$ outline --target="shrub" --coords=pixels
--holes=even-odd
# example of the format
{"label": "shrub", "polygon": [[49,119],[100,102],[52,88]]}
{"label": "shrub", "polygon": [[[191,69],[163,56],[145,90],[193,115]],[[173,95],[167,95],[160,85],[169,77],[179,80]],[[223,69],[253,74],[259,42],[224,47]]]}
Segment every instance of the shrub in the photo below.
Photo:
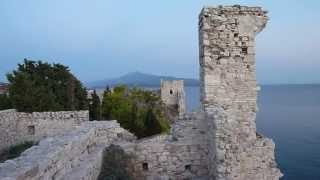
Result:
{"label": "shrub", "polygon": [[1,163],[7,160],[12,159],[21,156],[19,155],[27,149],[38,143],[36,143],[31,141],[27,141],[25,142],[20,144],[14,145],[8,148],[3,150],[0,154],[0,163]]}
{"label": "shrub", "polygon": [[150,136],[168,131],[170,127],[169,126],[169,121],[165,117],[165,108],[163,104],[159,95],[151,91],[135,88],[130,89],[125,86],[117,86],[111,91],[108,87],[104,93],[102,104],[102,109],[101,107],[103,118],[110,120],[118,120],[121,126],[134,134],[139,138]]}
{"label": "shrub", "polygon": [[0,94],[0,110],[9,109],[13,108],[12,107],[11,101],[8,95],[6,94]]}
{"label": "shrub", "polygon": [[95,90],[94,91],[91,95],[91,98],[89,100],[89,114],[91,122],[93,120],[101,120],[101,106],[100,99]]}
{"label": "shrub", "polygon": [[129,180],[131,179],[128,172],[126,170],[129,163],[129,161],[131,157],[125,153],[121,147],[115,145],[111,145],[103,151],[103,159],[100,173],[98,177],[98,180]]}

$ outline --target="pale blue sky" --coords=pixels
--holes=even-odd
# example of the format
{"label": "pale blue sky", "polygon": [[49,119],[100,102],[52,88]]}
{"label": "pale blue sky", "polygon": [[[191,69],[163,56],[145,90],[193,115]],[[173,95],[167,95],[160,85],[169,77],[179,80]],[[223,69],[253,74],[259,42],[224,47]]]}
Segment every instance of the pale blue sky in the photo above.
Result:
{"label": "pale blue sky", "polygon": [[58,62],[69,66],[79,79],[86,82],[119,76],[128,72],[137,71],[162,75],[198,78],[198,48],[197,17],[203,5],[237,4],[262,6],[269,11],[270,21],[266,28],[257,38],[257,76],[260,83],[320,83],[320,22],[320,0],[266,0],[262,1],[198,0],[98,0],[1,0],[0,5],[0,81],[5,80],[5,74],[15,68],[18,62],[22,62],[23,58],[53,62]]}

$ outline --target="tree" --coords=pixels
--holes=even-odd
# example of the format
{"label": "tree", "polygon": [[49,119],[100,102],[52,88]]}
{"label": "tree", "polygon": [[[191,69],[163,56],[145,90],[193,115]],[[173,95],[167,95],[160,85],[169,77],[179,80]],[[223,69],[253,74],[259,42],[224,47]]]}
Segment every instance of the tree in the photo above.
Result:
{"label": "tree", "polygon": [[89,110],[90,120],[101,120],[101,106],[100,99],[95,90],[94,90],[92,95],[91,93],[91,97],[89,105]]}
{"label": "tree", "polygon": [[145,136],[150,136],[156,134],[158,134],[162,132],[162,128],[159,121],[158,120],[155,114],[152,109],[153,108],[149,108],[147,111],[146,115],[145,124],[147,128],[146,128],[145,132]]}
{"label": "tree", "polygon": [[168,131],[170,127],[167,119],[165,118],[164,113],[165,108],[162,106],[161,99],[158,95],[150,91],[144,90],[137,88],[132,88],[130,89],[124,86],[115,86],[112,92],[110,89],[106,89],[104,93],[101,111],[103,116],[107,120],[113,119],[118,121],[122,127],[128,130],[134,134],[139,138],[141,138]]}
{"label": "tree", "polygon": [[13,107],[19,111],[28,112],[40,111],[38,112],[47,111],[77,110],[84,110],[88,108],[88,104],[86,90],[78,79],[70,72],[69,68],[60,64],[52,64],[44,63],[41,61],[33,61],[25,59],[23,64],[18,64],[18,68],[11,73],[7,74],[7,78],[9,82],[9,92]]}
{"label": "tree", "polygon": [[101,111],[102,117],[103,119],[110,120],[111,118],[112,100],[111,97],[111,93],[112,93],[109,88],[108,85],[103,94],[102,104],[101,107]]}
{"label": "tree", "polygon": [[0,94],[0,110],[9,109],[13,108],[12,107],[11,101],[8,95],[6,94]]}

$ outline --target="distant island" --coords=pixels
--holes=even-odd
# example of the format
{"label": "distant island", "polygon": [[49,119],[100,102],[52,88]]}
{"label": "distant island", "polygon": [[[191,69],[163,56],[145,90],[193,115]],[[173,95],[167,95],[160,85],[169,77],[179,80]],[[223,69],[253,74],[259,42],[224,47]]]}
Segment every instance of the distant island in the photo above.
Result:
{"label": "distant island", "polygon": [[149,74],[138,72],[134,72],[123,75],[117,78],[101,80],[93,82],[89,82],[85,84],[88,88],[104,88],[107,86],[113,86],[121,84],[129,86],[152,87],[158,87],[160,84],[160,80],[184,80],[184,85],[187,86],[199,86],[199,80],[195,79],[184,78],[180,78],[169,76],[164,76]]}

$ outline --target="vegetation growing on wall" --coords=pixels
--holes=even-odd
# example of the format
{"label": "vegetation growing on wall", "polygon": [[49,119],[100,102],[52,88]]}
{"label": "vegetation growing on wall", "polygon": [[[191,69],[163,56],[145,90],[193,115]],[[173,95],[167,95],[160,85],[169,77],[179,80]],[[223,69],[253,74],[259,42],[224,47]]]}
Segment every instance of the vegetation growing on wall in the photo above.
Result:
{"label": "vegetation growing on wall", "polygon": [[30,141],[28,141],[23,143],[15,145],[3,150],[4,151],[0,152],[0,163],[2,163],[7,160],[12,159],[21,156],[19,155],[27,149],[37,144],[37,143]]}
{"label": "vegetation growing on wall", "polygon": [[100,174],[99,173],[98,180],[129,180],[131,179],[126,169],[127,169],[127,165],[129,164],[130,156],[125,153],[123,149],[119,146],[114,145],[110,145],[109,147],[105,149],[103,153],[103,157]]}
{"label": "vegetation growing on wall", "polygon": [[108,87],[104,92],[101,110],[103,118],[108,120],[117,119],[120,125],[124,128],[135,134],[139,138],[141,138],[169,131],[169,123],[164,114],[165,109],[163,104],[159,96],[151,91],[149,91],[137,88],[128,88],[125,86],[115,86],[112,92]]}
{"label": "vegetation growing on wall", "polygon": [[0,110],[9,109],[13,108],[12,107],[12,104],[10,99],[8,95],[6,94],[0,94]]}
{"label": "vegetation growing on wall", "polygon": [[91,93],[91,98],[89,100],[89,116],[91,121],[94,120],[101,120],[101,104],[100,99],[95,90],[94,90],[92,94]]}
{"label": "vegetation growing on wall", "polygon": [[7,75],[7,78],[10,84],[9,89],[10,98],[14,108],[23,112],[35,112],[72,110],[83,110],[88,108],[86,91],[79,80],[71,73],[68,67],[60,64],[51,64],[40,61],[37,62],[25,59],[23,64],[19,64],[17,69]]}

